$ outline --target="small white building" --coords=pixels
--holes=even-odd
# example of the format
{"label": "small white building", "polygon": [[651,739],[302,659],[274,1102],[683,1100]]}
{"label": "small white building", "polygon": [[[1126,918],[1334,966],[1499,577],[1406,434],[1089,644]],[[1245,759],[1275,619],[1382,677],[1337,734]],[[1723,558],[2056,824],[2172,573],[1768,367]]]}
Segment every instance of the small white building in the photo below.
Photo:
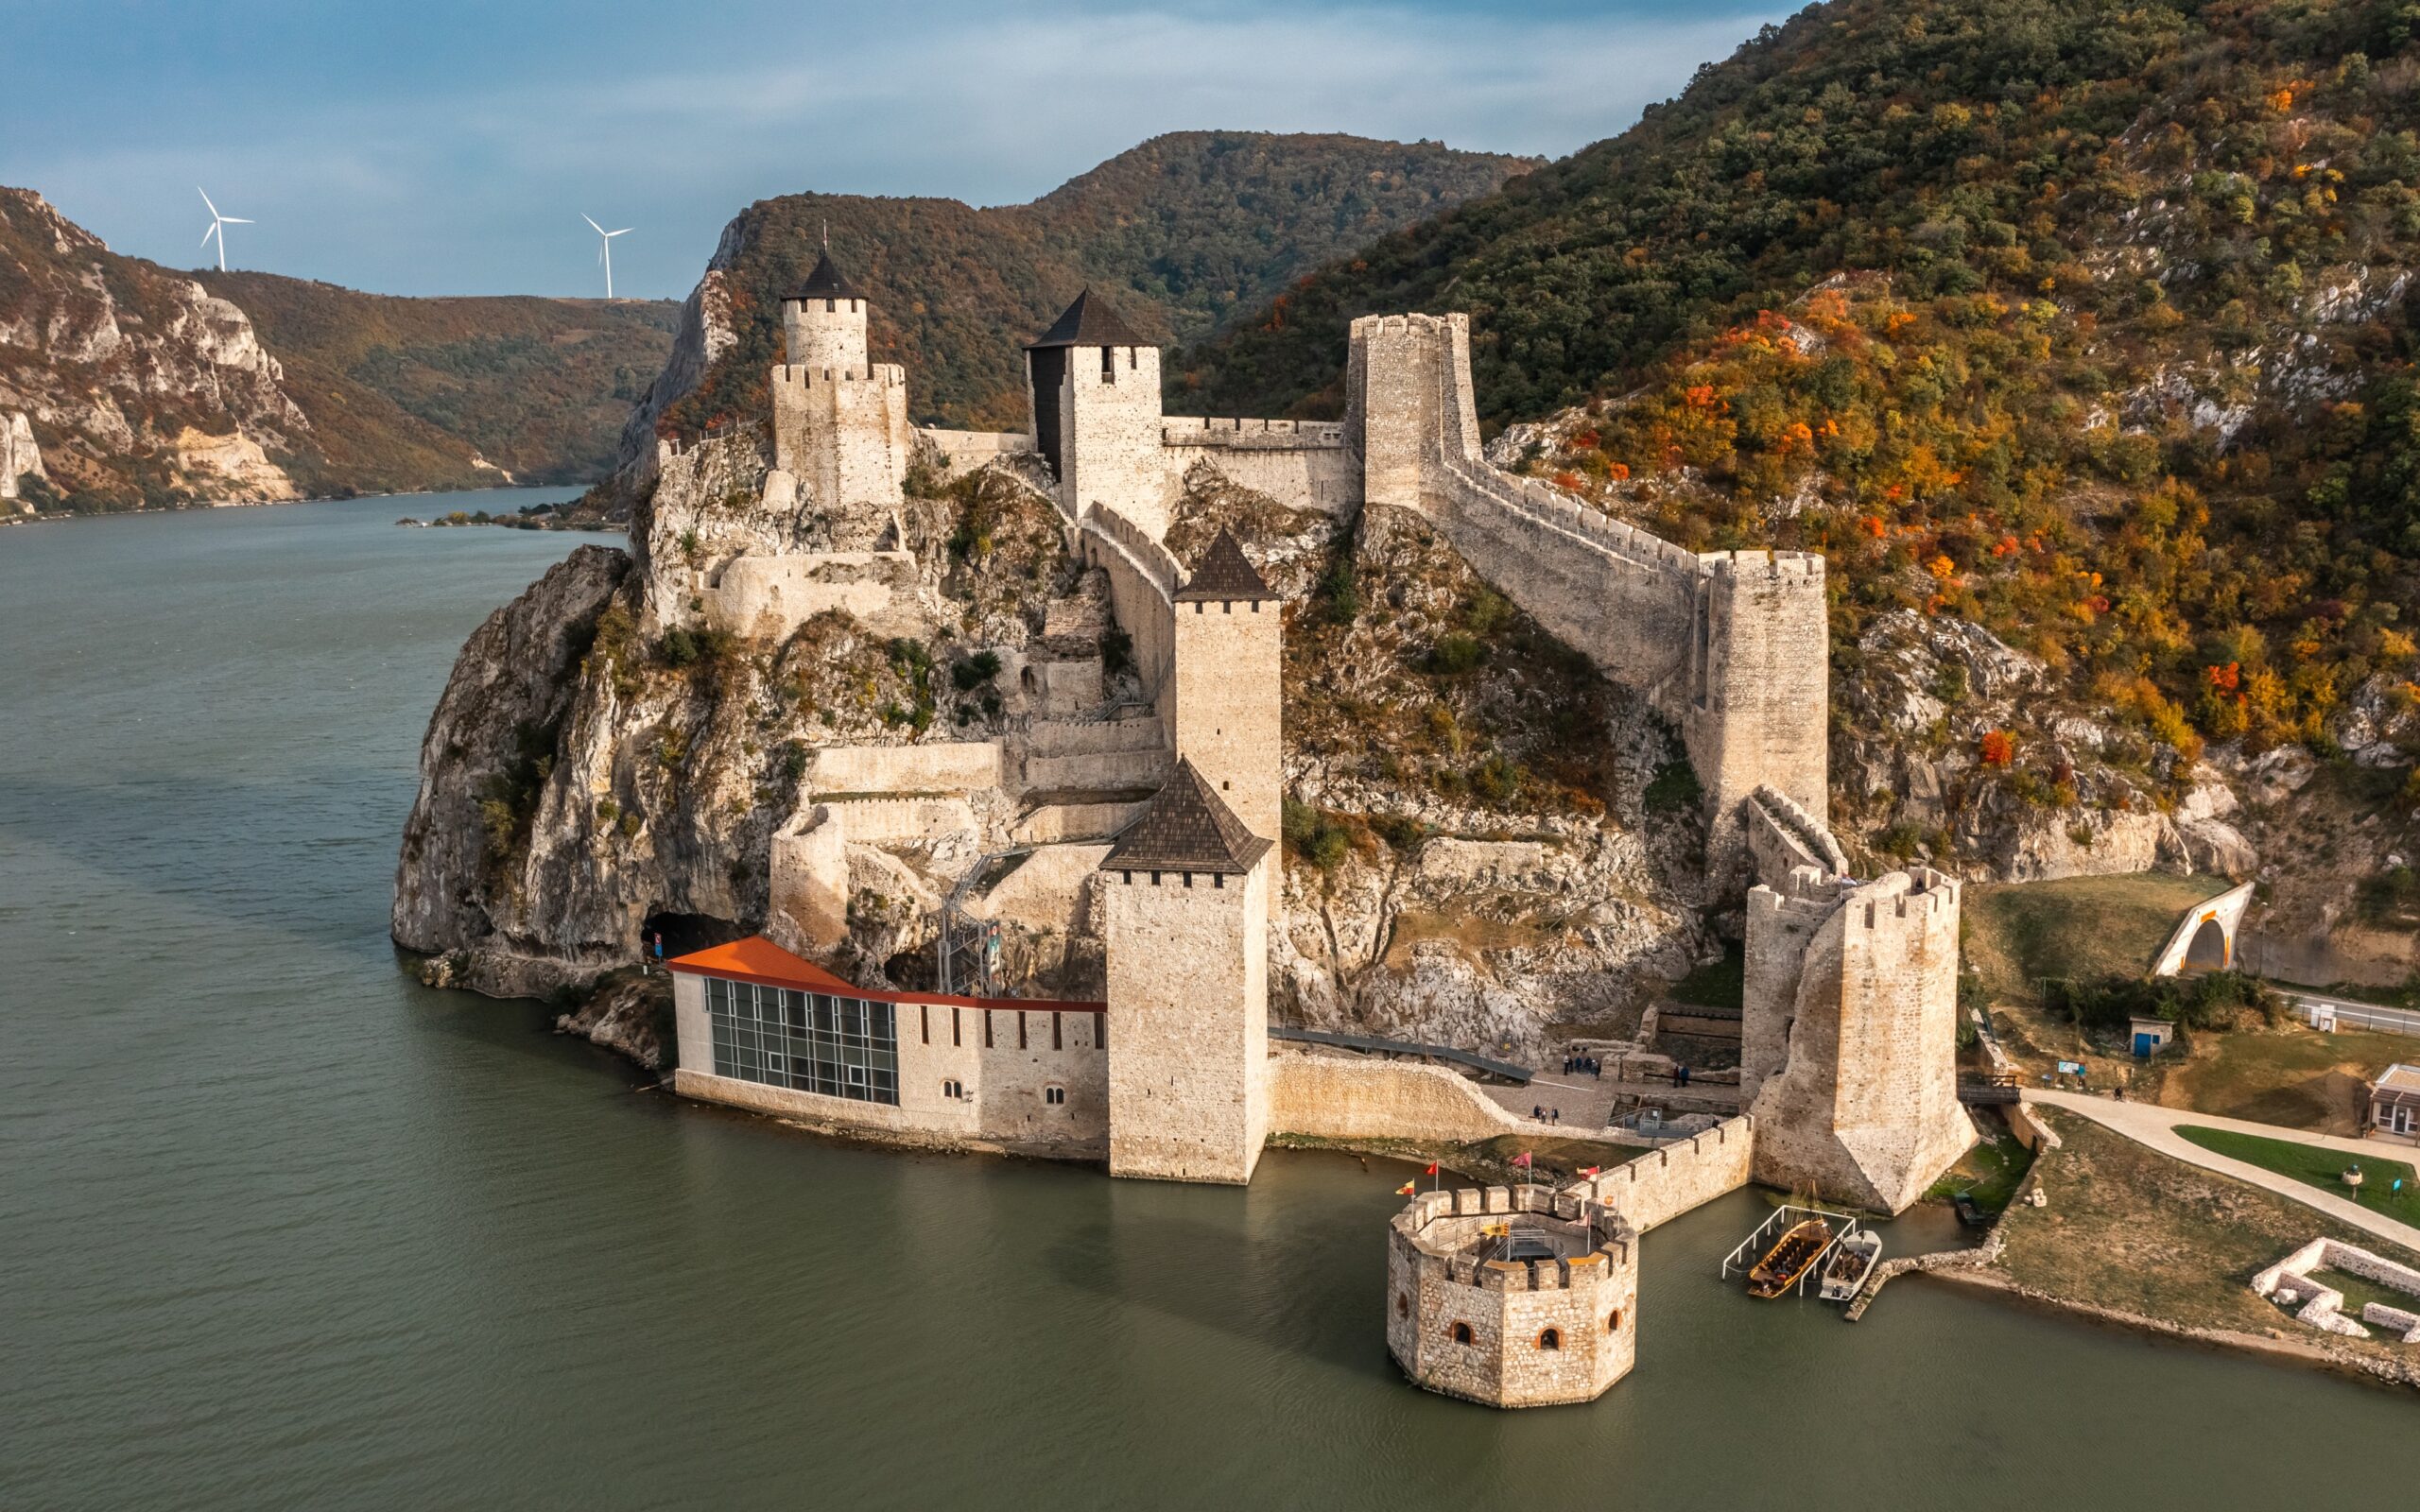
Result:
{"label": "small white building", "polygon": [[2420,1141],[2420,1065],[2395,1062],[2370,1084],[2369,1126],[2373,1133]]}

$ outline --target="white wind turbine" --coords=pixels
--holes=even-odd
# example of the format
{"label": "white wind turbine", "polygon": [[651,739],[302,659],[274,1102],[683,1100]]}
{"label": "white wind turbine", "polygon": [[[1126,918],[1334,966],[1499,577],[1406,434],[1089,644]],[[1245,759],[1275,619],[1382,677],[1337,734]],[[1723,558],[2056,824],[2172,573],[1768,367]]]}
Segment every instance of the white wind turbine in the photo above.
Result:
{"label": "white wind turbine", "polygon": [[251,219],[241,217],[228,217],[219,214],[205,192],[197,187],[209,210],[213,221],[201,241],[201,247],[209,247],[215,237],[217,242],[218,269],[222,272],[226,271],[226,254],[223,227],[228,224],[253,224]]}
{"label": "white wind turbine", "polygon": [[610,244],[613,238],[628,233],[631,227],[609,232],[583,213],[582,217],[600,236],[600,261],[604,268],[607,300],[613,299]]}

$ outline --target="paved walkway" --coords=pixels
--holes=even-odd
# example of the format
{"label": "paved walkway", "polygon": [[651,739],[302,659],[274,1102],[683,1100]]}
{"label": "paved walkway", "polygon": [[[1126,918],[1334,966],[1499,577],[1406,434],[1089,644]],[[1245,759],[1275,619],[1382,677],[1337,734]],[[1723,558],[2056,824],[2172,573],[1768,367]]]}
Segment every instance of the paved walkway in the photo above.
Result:
{"label": "paved walkway", "polygon": [[2312,1005],[2333,1009],[2339,1029],[2360,1029],[2420,1036],[2420,1012],[2394,1008],[2314,992],[2272,982],[2280,994],[2302,1010],[2301,1016],[2308,1022]]}
{"label": "paved walkway", "polygon": [[2415,1150],[2392,1143],[2320,1134],[2181,1109],[2068,1091],[2029,1089],[2027,1103],[2058,1107],[2092,1120],[2130,1139],[2182,1161],[2223,1174],[2311,1207],[2351,1226],[2420,1252],[2420,1229],[2360,1206],[2345,1197],[2204,1148],[2174,1132],[2178,1125],[2208,1127],[2337,1150],[2376,1160],[2395,1160],[2414,1165]]}

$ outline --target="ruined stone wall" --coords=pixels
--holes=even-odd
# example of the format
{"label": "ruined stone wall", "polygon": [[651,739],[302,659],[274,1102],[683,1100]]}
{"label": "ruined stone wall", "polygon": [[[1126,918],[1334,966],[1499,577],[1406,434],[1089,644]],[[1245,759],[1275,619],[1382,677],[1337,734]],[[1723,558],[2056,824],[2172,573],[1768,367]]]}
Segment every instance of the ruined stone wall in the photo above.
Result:
{"label": "ruined stone wall", "polygon": [[[1759,1038],[1742,1051],[1762,1072],[1752,1106],[1759,1132],[1754,1174],[1760,1182],[1882,1211],[1902,1211],[1973,1143],[1976,1132],[1956,1098],[1956,988],[1960,889],[1955,880],[1920,868],[1846,890],[1816,886],[1807,896],[1784,898],[1762,886],[1749,894],[1749,1020],[1743,1027]],[[1798,962],[1777,1070],[1767,1070],[1778,996],[1794,954]]]}
{"label": "ruined stone wall", "polygon": [[[817,1094],[715,1074],[702,977],[681,971],[674,975],[676,1034],[680,1057],[673,1088],[683,1095],[780,1115],[823,1130],[939,1147],[1011,1147],[1033,1153],[1096,1160],[1106,1152],[1108,1136],[1108,1057],[1102,1043],[1103,1013],[1091,1004],[1061,1007],[940,999],[894,1005],[900,1102],[896,1107]],[[1046,1094],[1053,1088],[1064,1090],[1064,1102],[1053,1104]],[[950,1081],[958,1082],[960,1095],[949,1095]]]}
{"label": "ruined stone wall", "polygon": [[834,512],[867,507],[890,509],[900,504],[911,435],[907,420],[905,373],[901,367],[890,364],[844,369],[779,365],[770,371],[776,469],[794,477],[810,506]]}
{"label": "ruined stone wall", "polygon": [[1342,423],[1273,420],[1170,418],[1163,422],[1164,459],[1168,475],[1180,485],[1195,465],[1206,463],[1231,481],[1289,506],[1341,515],[1358,505],[1362,496],[1361,463],[1348,443]]}
{"label": "ruined stone wall", "polygon": [[1268,1128],[1267,974],[1270,867],[1266,857],[1246,876],[1104,871],[1108,1000],[1116,1014],[1110,1053],[1111,1171],[1117,1176],[1241,1183],[1250,1179]]}
{"label": "ruined stone wall", "polygon": [[890,746],[827,747],[814,751],[806,781],[815,795],[849,794],[963,794],[1001,787],[1001,751],[997,742],[984,741]]}
{"label": "ruined stone wall", "polygon": [[1150,347],[1069,348],[1060,398],[1062,438],[1061,503],[1069,518],[1082,520],[1095,506],[1106,506],[1121,514],[1157,541],[1166,536],[1179,483],[1163,455],[1159,350]]}
{"label": "ruined stone wall", "polygon": [[1034,451],[1033,438],[1024,433],[1000,433],[956,431],[933,427],[919,427],[915,438],[929,447],[929,455],[945,478],[954,480],[1002,457],[1028,455]]}
{"label": "ruined stone wall", "polygon": [[1122,717],[1092,720],[1034,720],[1011,745],[1014,755],[1012,773],[1014,783],[1026,791],[1115,791],[1157,788],[1174,764],[1165,722],[1155,710],[1132,710]]}
{"label": "ruined stone wall", "polygon": [[891,551],[739,556],[715,574],[700,574],[697,593],[705,624],[743,634],[785,638],[816,614],[838,608],[881,630],[892,618],[893,602],[911,603],[918,575],[913,554]]}
{"label": "ruined stone wall", "polygon": [[1477,1260],[1467,1251],[1488,1227],[1547,1208],[1543,1188],[1494,1188],[1419,1195],[1393,1220],[1390,1229],[1387,1334],[1390,1351],[1415,1383],[1443,1394],[1499,1407],[1539,1406],[1592,1400],[1632,1369],[1635,1357],[1638,1264],[1636,1234],[1616,1219],[1583,1230],[1592,1247],[1567,1259],[1530,1261]]}

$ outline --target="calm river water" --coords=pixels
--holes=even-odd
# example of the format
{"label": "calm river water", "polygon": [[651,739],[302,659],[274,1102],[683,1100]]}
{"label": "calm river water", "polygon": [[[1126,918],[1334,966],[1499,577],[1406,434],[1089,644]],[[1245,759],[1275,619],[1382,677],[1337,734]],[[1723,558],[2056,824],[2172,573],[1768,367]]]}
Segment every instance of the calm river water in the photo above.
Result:
{"label": "calm river water", "polygon": [[395,515],[495,505],[478,494],[150,516],[0,530],[0,1507],[1425,1507],[2210,1508],[2410,1504],[2420,1413],[2408,1399],[2323,1376],[2140,1339],[1920,1282],[1898,1285],[1854,1329],[1818,1303],[1754,1304],[1713,1280],[1714,1263],[1761,1211],[1741,1193],[1649,1237],[1638,1372],[1596,1405],[1505,1416],[1416,1392],[1384,1354],[1382,1228],[1397,1169],[1272,1152],[1249,1191],[1111,1182],[1096,1170],[859,1150],[665,1097],[603,1053],[548,1035],[535,1009],[420,989],[390,952],[384,921],[421,731],[458,645],[483,616],[585,537],[492,530],[399,531]]}

